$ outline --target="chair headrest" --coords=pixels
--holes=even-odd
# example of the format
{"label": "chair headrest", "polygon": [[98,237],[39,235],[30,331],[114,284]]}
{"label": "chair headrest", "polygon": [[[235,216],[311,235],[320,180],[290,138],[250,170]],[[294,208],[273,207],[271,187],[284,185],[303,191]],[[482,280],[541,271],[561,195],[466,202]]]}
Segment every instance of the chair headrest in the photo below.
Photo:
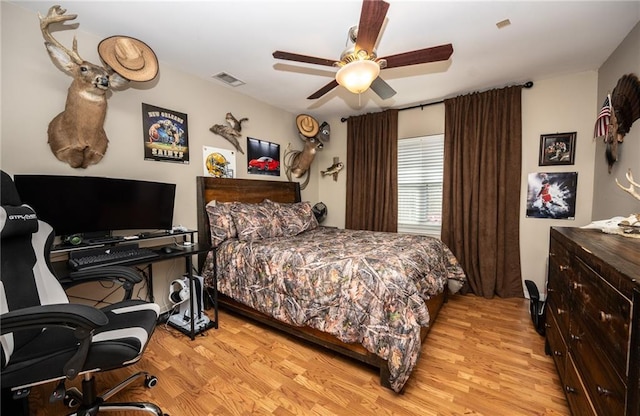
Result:
{"label": "chair headrest", "polygon": [[27,234],[32,234],[38,231],[38,219],[33,209],[27,205],[22,205],[21,200],[14,183],[10,176],[5,171],[0,171],[1,176],[0,189],[1,202],[0,213],[0,238],[4,239],[7,238]]}
{"label": "chair headrest", "polygon": [[14,183],[11,177],[4,171],[0,171],[1,176],[0,189],[0,205],[5,206],[9,205],[14,206],[20,206],[22,202]]}

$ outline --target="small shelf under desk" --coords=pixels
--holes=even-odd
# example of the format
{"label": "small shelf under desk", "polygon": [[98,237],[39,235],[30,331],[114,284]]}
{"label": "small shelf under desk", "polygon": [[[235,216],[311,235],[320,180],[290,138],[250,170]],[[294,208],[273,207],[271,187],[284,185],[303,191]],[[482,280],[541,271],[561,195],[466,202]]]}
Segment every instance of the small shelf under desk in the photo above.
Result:
{"label": "small shelf under desk", "polygon": [[[51,252],[52,265],[61,284],[66,289],[78,284],[70,275],[73,270],[69,267],[68,258],[70,253],[85,250],[136,243],[140,246],[154,251],[158,256],[148,259],[134,259],[117,264],[121,266],[137,266],[146,265],[149,271],[148,276],[148,296],[150,301],[154,303],[153,284],[153,264],[159,262],[181,258],[185,258],[185,274],[189,279],[190,286],[193,286],[193,256],[206,253],[212,249],[209,245],[196,243],[194,238],[195,230],[171,231],[164,231],[134,234],[134,236],[115,236],[111,238],[103,238],[98,241],[92,240],[76,245],[63,244],[53,245]],[[218,305],[214,300],[214,317],[202,331],[211,328],[218,328]],[[173,327],[188,336],[193,340],[195,336],[194,319],[191,315],[191,331],[178,327]],[[192,315],[194,310],[194,299],[192,295],[188,301],[192,303],[190,310]],[[167,240],[174,238],[173,242],[167,244]]]}

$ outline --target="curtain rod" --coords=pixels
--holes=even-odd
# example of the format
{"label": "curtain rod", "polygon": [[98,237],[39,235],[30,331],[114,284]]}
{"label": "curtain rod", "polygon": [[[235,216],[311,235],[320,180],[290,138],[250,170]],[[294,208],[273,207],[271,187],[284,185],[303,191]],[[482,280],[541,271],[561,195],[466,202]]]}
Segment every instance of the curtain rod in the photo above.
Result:
{"label": "curtain rod", "polygon": [[[422,109],[425,107],[437,104],[440,104],[444,102],[444,100],[441,100],[433,102],[420,104],[402,108],[399,108],[398,111],[402,111],[407,110],[419,108]],[[534,83],[531,81],[529,81],[521,85],[523,86],[523,87],[528,89],[532,87],[533,87]],[[344,117],[342,119],[341,117],[341,122],[345,122],[349,119]]]}

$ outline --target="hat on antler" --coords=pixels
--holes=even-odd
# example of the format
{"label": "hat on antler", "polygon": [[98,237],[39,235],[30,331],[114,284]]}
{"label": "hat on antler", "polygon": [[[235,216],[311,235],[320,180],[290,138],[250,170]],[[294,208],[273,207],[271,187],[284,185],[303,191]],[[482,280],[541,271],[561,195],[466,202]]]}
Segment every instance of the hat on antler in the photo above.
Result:
{"label": "hat on antler", "polygon": [[301,114],[296,117],[296,121],[297,127],[300,133],[308,138],[312,138],[316,136],[319,130],[319,126],[317,120],[311,116],[306,114]]}
{"label": "hat on antler", "polygon": [[137,39],[125,36],[112,36],[101,41],[98,47],[98,52],[102,60],[117,73],[128,80],[135,81],[149,81],[155,78],[158,72],[158,61],[156,56],[152,49],[145,43]]}

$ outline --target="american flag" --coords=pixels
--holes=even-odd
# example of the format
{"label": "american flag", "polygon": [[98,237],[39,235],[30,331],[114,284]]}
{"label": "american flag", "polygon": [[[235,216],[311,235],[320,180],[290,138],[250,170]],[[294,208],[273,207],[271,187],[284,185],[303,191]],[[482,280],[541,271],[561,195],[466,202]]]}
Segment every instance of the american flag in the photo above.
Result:
{"label": "american flag", "polygon": [[594,138],[606,136],[611,116],[611,112],[610,95],[607,95],[604,101],[596,121],[594,131]]}

